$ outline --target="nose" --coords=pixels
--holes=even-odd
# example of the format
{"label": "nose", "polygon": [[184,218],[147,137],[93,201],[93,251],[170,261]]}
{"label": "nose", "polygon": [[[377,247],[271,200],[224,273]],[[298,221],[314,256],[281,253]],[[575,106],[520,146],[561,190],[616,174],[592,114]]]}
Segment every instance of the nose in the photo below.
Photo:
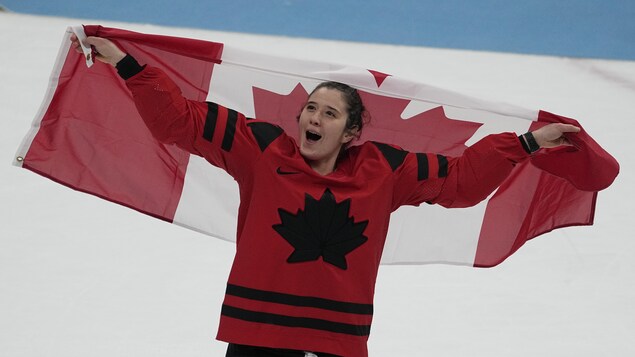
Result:
{"label": "nose", "polygon": [[309,121],[312,125],[319,126],[320,122],[319,114],[318,111],[315,111],[310,114]]}

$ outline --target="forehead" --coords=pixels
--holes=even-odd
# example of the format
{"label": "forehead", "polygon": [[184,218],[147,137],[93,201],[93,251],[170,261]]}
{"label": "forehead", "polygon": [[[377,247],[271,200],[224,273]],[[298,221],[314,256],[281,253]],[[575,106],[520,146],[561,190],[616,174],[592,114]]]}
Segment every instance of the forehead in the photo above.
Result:
{"label": "forehead", "polygon": [[315,103],[319,105],[329,106],[342,112],[345,111],[347,106],[342,93],[338,89],[327,88],[323,87],[318,89],[311,94],[307,102],[311,102]]}

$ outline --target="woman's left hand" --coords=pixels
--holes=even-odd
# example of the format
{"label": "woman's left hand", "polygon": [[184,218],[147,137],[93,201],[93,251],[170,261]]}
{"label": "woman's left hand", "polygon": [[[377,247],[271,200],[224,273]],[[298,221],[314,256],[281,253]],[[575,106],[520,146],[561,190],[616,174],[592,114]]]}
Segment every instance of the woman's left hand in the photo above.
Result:
{"label": "woman's left hand", "polygon": [[573,144],[563,135],[566,133],[576,133],[580,131],[580,128],[573,125],[560,123],[553,123],[544,126],[532,132],[537,144],[542,148],[552,148],[565,145],[566,146],[570,146]]}

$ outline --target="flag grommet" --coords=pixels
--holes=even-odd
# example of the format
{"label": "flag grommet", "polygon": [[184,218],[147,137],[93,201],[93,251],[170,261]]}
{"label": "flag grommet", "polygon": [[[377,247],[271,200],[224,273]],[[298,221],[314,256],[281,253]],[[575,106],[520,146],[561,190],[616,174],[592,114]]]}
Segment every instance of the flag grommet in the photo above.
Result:
{"label": "flag grommet", "polygon": [[16,161],[21,162],[25,161],[23,160],[25,159],[21,156],[17,156],[19,157],[16,157]]}

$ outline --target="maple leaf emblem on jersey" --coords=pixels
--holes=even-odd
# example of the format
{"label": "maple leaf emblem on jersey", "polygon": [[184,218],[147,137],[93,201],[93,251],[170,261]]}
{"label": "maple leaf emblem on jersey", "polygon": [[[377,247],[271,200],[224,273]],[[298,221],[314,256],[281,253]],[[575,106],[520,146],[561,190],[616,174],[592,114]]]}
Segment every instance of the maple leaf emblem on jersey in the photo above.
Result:
{"label": "maple leaf emblem on jersey", "polygon": [[326,262],[343,269],[347,269],[346,255],[356,249],[368,240],[363,233],[369,221],[355,222],[353,217],[349,217],[350,203],[350,198],[338,203],[330,190],[326,189],[319,201],[308,194],[305,194],[305,211],[299,210],[294,214],[283,209],[278,210],[282,223],[273,225],[273,229],[281,235],[294,249],[293,253],[288,257],[287,262],[292,263],[312,261],[322,258]]}

